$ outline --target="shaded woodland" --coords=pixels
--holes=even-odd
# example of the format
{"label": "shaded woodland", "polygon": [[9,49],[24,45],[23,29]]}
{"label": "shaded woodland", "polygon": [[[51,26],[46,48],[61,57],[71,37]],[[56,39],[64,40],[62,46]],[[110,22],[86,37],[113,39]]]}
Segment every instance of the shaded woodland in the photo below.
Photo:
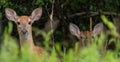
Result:
{"label": "shaded woodland", "polygon": [[[96,26],[94,25],[100,22],[102,22],[100,16],[102,14],[106,15],[109,19],[110,20],[114,23],[117,28],[117,30],[120,34],[120,28],[119,24],[120,20],[120,1],[118,0],[1,0],[0,3],[0,37],[2,40],[2,34],[8,22],[8,21],[5,16],[5,8],[11,8],[15,10],[19,15],[30,15],[33,9],[40,7],[42,7],[43,12],[42,15],[41,19],[33,24],[32,26],[37,28],[46,32],[48,32],[52,29],[50,29],[51,27],[54,31],[54,32],[51,37],[52,37],[52,42],[50,42],[51,44],[59,42],[63,47],[69,48],[73,46],[74,46],[75,42],[76,40],[77,42],[77,38],[71,35],[69,29],[69,24],[72,23],[77,24],[75,25],[79,26],[80,30],[84,31],[86,30],[90,31],[90,18],[92,18],[92,26]],[[33,36],[36,44],[41,45],[43,44],[42,40],[44,40],[41,35],[37,35],[36,37],[34,30],[33,32]],[[13,22],[13,30],[11,34],[14,37],[18,39],[18,35],[16,27],[16,26]],[[52,28],[51,26],[52,23]]]}

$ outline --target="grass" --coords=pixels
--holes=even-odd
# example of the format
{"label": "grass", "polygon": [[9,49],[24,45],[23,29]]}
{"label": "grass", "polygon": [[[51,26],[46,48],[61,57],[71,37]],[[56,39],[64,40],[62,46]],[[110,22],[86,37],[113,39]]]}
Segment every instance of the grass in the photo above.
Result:
{"label": "grass", "polygon": [[[11,22],[8,23],[8,27],[5,28],[4,33],[4,41],[1,48],[0,57],[0,62],[61,62],[59,61],[66,62],[119,62],[120,60],[119,55],[120,45],[119,41],[120,41],[117,37],[114,25],[110,22],[108,20],[103,14],[101,17],[101,18],[105,24],[109,26],[111,30],[109,31],[113,32],[113,38],[109,39],[111,40],[115,40],[116,44],[116,50],[112,51],[110,50],[106,50],[103,44],[105,43],[105,40],[108,40],[106,35],[102,33],[99,37],[94,38],[93,44],[87,46],[81,49],[77,46],[79,46],[77,42],[75,45],[76,46],[72,48],[67,51],[66,50],[65,48],[62,52],[61,45],[59,44],[55,44],[54,48],[50,48],[49,46],[50,36],[52,32],[52,31],[47,34],[43,32],[42,34],[45,40],[44,42],[45,46],[45,50],[47,50],[42,54],[44,55],[40,58],[35,54],[31,54],[27,49],[27,47],[24,47],[24,50],[22,51],[22,55],[17,55],[19,54],[19,50],[16,42],[12,36],[10,36],[10,34],[12,31],[12,26]],[[35,29],[36,33],[39,34],[42,32],[42,31]],[[49,53],[48,51],[49,49]]]}

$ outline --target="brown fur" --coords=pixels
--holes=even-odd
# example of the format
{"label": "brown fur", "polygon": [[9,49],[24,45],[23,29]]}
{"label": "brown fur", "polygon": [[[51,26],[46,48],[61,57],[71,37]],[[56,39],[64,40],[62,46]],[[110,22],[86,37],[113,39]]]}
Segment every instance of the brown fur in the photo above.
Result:
{"label": "brown fur", "polygon": [[13,10],[9,8],[6,8],[5,10],[6,16],[8,19],[13,21],[17,24],[18,34],[19,32],[20,46],[22,51],[23,46],[27,44],[29,48],[31,53],[36,53],[41,56],[44,50],[42,47],[35,46],[33,41],[32,32],[32,27],[31,26],[34,21],[39,19],[41,17],[42,9],[40,8],[35,9],[32,13],[31,16],[17,16],[16,12]]}

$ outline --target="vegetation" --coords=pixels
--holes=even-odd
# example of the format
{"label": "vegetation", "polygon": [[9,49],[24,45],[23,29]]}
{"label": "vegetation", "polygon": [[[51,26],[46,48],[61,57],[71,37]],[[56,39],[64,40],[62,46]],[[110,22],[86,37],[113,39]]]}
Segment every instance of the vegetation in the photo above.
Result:
{"label": "vegetation", "polygon": [[[13,37],[12,38],[10,34],[12,31],[12,26],[13,26],[11,22],[9,22],[8,25],[9,26],[5,28],[4,35],[4,43],[2,45],[0,56],[0,58],[1,62],[27,62],[25,61],[32,62],[61,62],[59,61],[68,62],[95,62],[119,62],[120,58],[119,60],[119,47],[120,45],[119,40],[117,40],[118,44],[117,42],[117,47],[116,47],[117,49],[113,51],[109,50],[104,50],[103,48],[104,40],[107,36],[103,34],[101,34],[99,38],[97,37],[94,39],[93,44],[87,46],[82,48],[83,49],[78,48],[79,44],[77,42],[74,48],[70,49],[67,51],[66,52],[65,47],[63,51],[62,52],[61,46],[60,44],[56,44],[53,49],[47,46],[49,46],[49,42],[51,42],[47,39],[49,39],[50,33],[46,34],[43,34],[46,40],[44,44],[46,45],[45,50],[46,50],[40,59],[40,57],[39,57],[35,54],[31,54],[27,49],[27,47],[23,47],[26,49],[23,50],[21,55],[19,55],[19,52],[17,44],[15,41],[16,41]],[[105,16],[101,16],[102,20],[103,19],[109,23],[111,22],[107,21],[106,17]],[[35,32],[40,32],[42,31],[36,29],[37,31]],[[114,27],[112,23],[110,26],[113,27]],[[51,53],[48,53],[48,49],[49,51]],[[116,38],[112,39],[112,40],[116,40],[114,39]]]}
{"label": "vegetation", "polygon": [[[99,1],[89,0],[45,0],[0,0],[0,48],[0,62],[119,62],[120,60],[120,51],[119,53],[120,47],[120,40],[118,32],[120,29],[117,28],[118,24],[114,26],[113,21],[114,23],[114,18],[120,16],[119,11],[120,11],[119,6],[120,8],[120,1],[118,0],[101,0]],[[30,53],[27,47],[24,47],[22,54],[20,52],[18,42],[18,36],[16,26],[14,23],[8,21],[6,17],[4,12],[7,7],[14,9],[19,15],[30,15],[33,9],[37,8],[38,7],[42,7],[43,9],[43,13],[41,19],[33,24],[33,36],[35,41],[34,43],[39,46],[44,46],[42,47],[46,50],[45,51],[42,56],[43,57],[39,57],[38,55]],[[74,37],[70,37],[73,35],[70,35],[68,25],[69,27],[69,23],[74,23],[80,27],[81,29],[79,30],[90,30],[91,28],[89,27],[91,22],[93,24],[92,26],[99,22],[103,22],[106,25],[110,32],[111,33],[107,35],[106,33],[102,32],[100,36],[95,37],[92,42],[94,42],[93,43],[82,48],[81,49],[79,43]],[[45,23],[50,19],[50,20],[54,19],[54,17],[58,19],[60,21],[58,25],[56,31],[52,30],[47,33],[43,31]],[[108,44],[115,43],[115,45],[109,46],[111,47],[105,45],[108,41]],[[92,18],[92,22],[88,21],[91,19],[89,18]],[[120,21],[119,22],[116,23],[119,23]],[[52,36],[52,40],[51,38]]]}

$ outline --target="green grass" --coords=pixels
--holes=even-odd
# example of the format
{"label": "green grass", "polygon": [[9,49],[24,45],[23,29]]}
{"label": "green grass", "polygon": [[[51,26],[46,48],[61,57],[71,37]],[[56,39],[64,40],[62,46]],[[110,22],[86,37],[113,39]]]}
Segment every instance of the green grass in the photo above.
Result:
{"label": "green grass", "polygon": [[[61,49],[61,45],[59,44],[55,44],[54,48],[50,48],[49,45],[50,40],[50,36],[52,32],[52,31],[47,34],[35,28],[34,29],[38,35],[39,34],[42,32],[42,34],[45,40],[44,42],[45,46],[45,51],[40,59],[36,54],[32,54],[29,52],[27,47],[24,47],[24,50],[22,51],[22,55],[18,55],[19,53],[18,47],[16,41],[12,36],[10,36],[11,31],[12,33],[12,26],[11,22],[8,23],[8,27],[5,28],[4,33],[4,41],[1,48],[0,57],[0,62],[61,62],[59,61],[66,62],[119,62],[120,60],[119,55],[120,43],[118,38],[116,38],[117,36],[115,29],[116,29],[112,23],[108,21],[108,19],[103,15],[102,14],[101,18],[105,24],[109,26],[111,30],[110,31],[114,34],[112,34],[113,36],[114,37],[109,40],[114,40],[115,40],[116,44],[116,50],[112,51],[110,50],[106,50],[103,44],[106,42],[104,41],[109,39],[106,39],[107,37],[107,35],[105,35],[102,33],[99,38],[97,37],[94,39],[93,44],[87,46],[81,49],[79,47],[78,43],[75,44],[75,47],[72,48],[67,51],[66,50],[65,48],[64,51],[60,51],[63,49]],[[49,49],[49,53],[48,51]]]}

